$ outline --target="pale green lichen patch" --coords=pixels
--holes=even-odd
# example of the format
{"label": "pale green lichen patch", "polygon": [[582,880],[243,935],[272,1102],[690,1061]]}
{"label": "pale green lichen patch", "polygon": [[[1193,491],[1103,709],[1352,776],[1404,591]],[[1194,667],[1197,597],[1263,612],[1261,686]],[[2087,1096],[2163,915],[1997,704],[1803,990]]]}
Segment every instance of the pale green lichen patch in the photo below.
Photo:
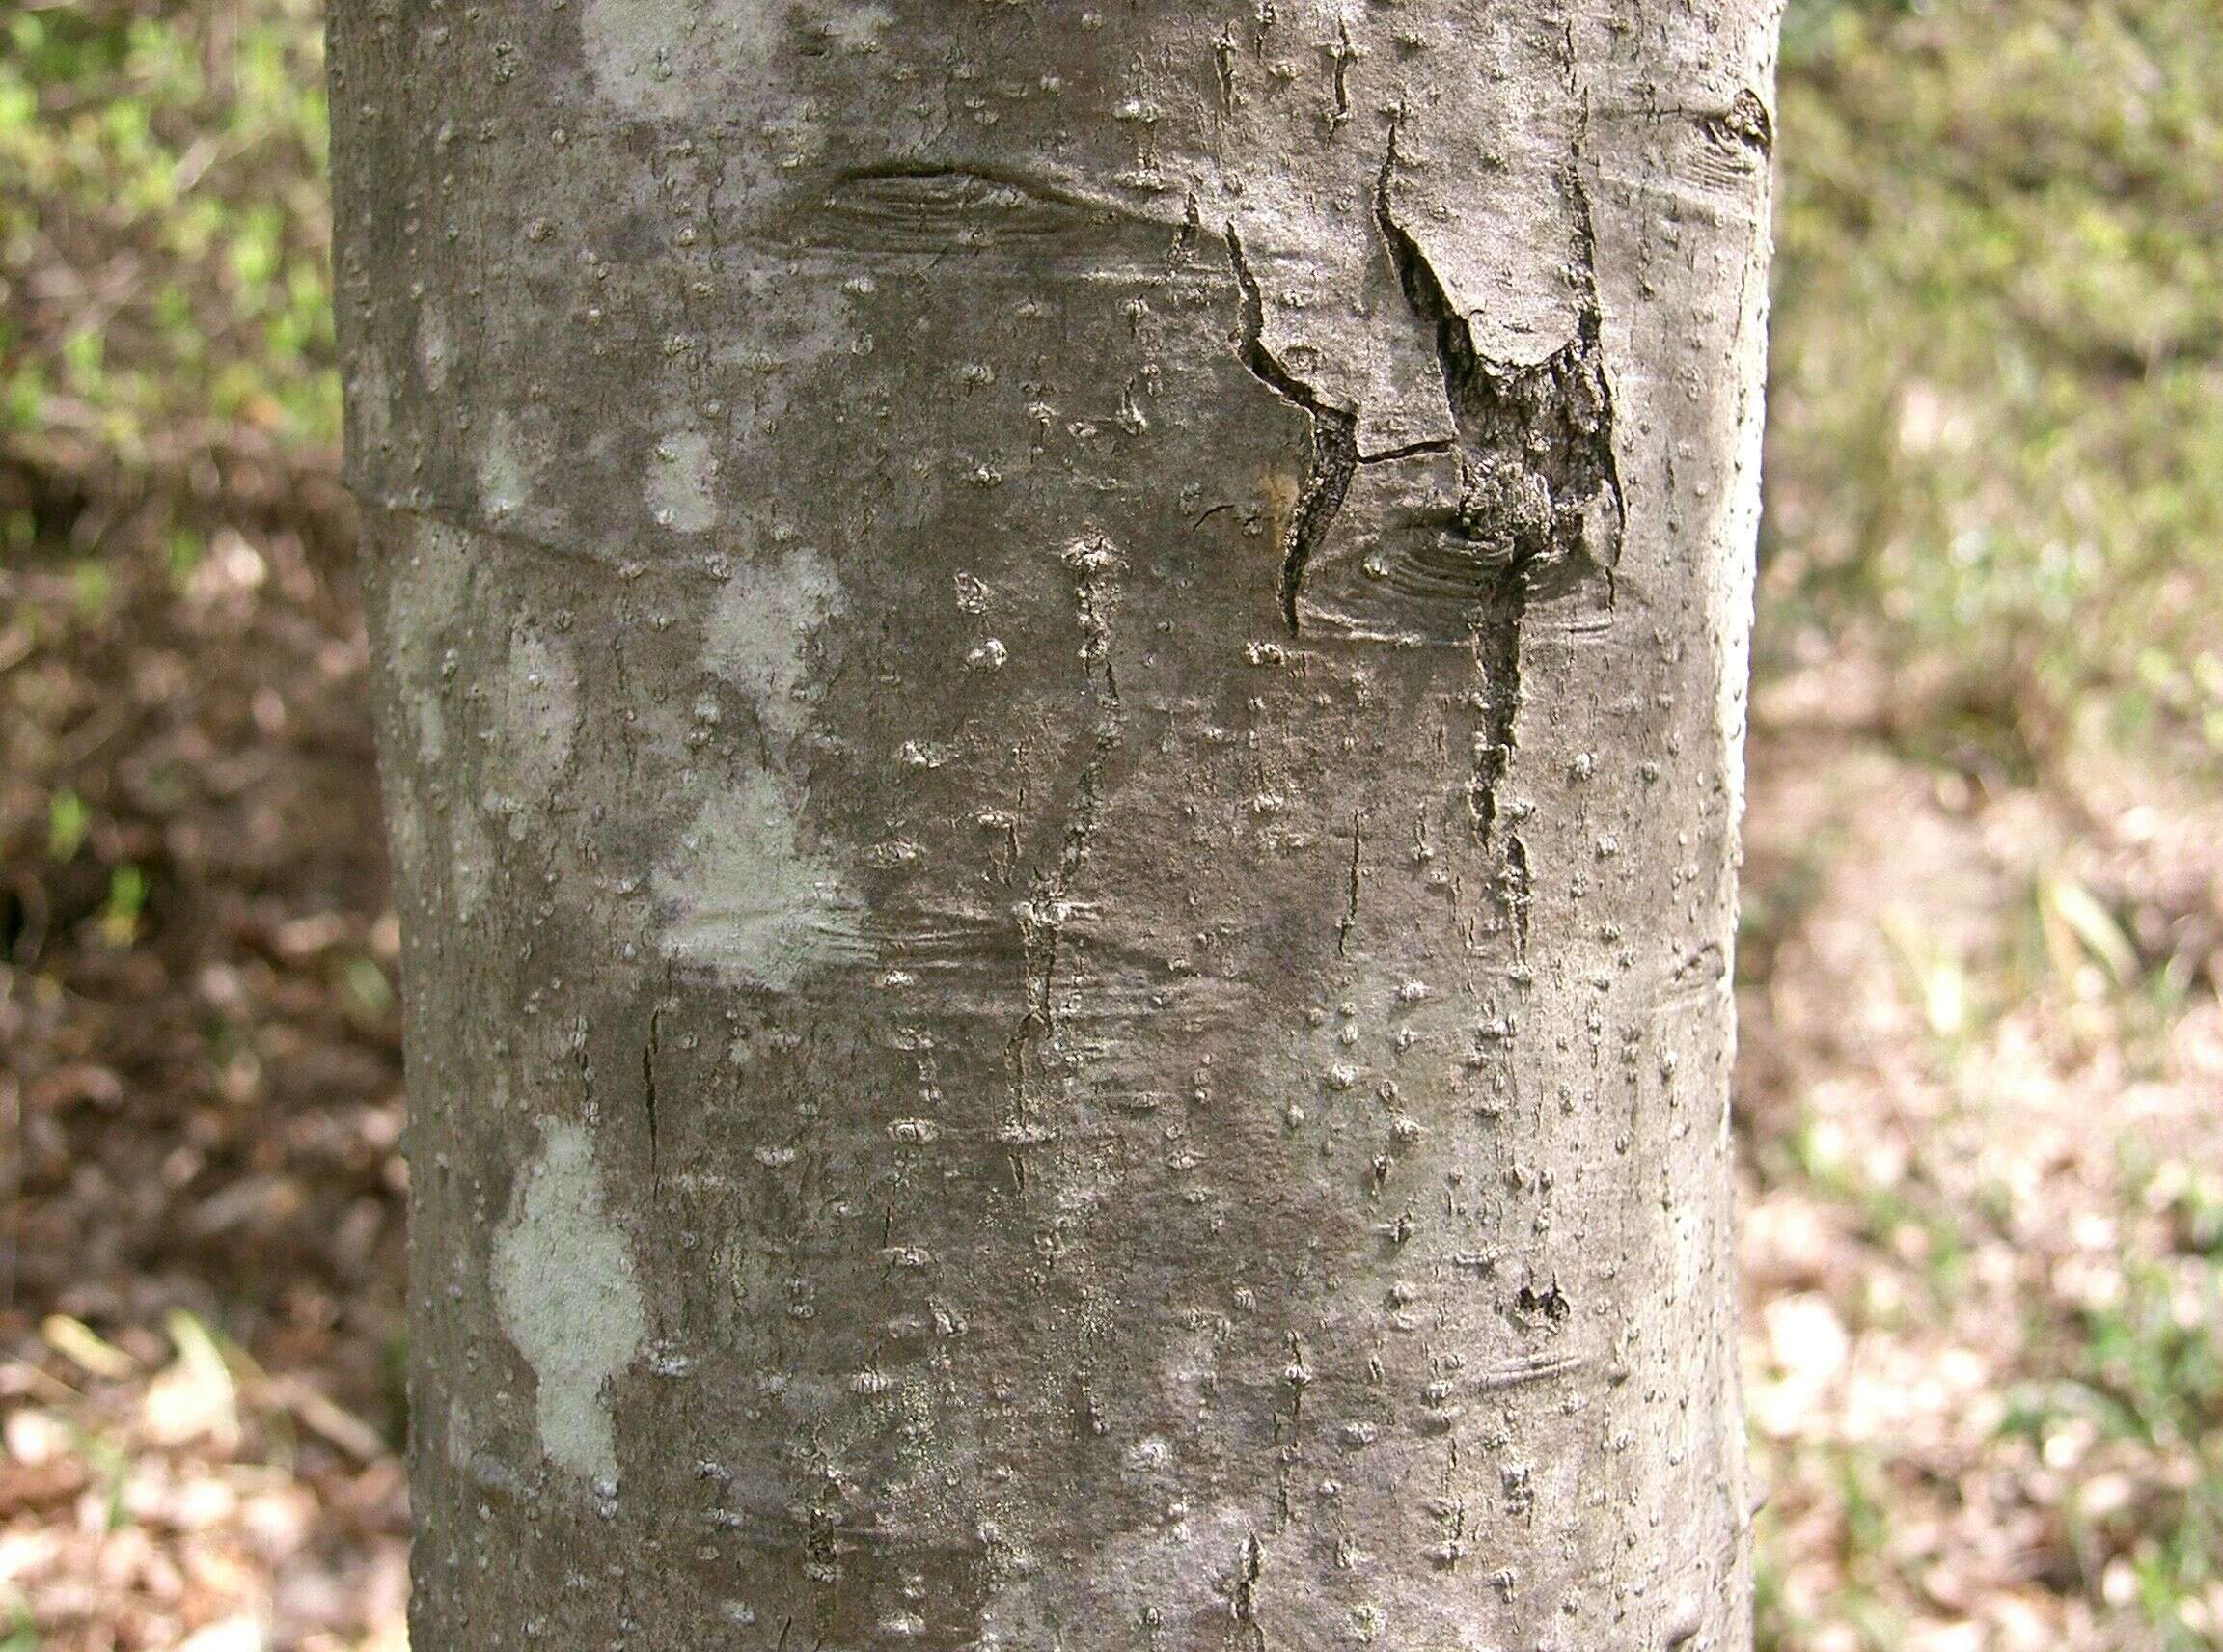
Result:
{"label": "pale green lichen patch", "polygon": [[753,766],[742,773],[733,787],[707,800],[678,841],[677,852],[655,873],[654,891],[673,913],[661,935],[667,953],[763,987],[785,989],[812,964],[865,954],[860,905],[845,888],[837,868],[807,849],[801,841],[801,824],[783,781]]}
{"label": "pale green lichen patch", "polygon": [[511,627],[506,669],[492,684],[490,728],[495,760],[486,775],[486,803],[493,812],[513,816],[512,831],[519,831],[524,808],[545,806],[566,769],[579,718],[577,672],[566,646],[530,619],[519,619]]}
{"label": "pale green lichen patch", "polygon": [[445,389],[453,357],[453,351],[445,316],[436,306],[426,305],[419,311],[417,320],[417,342],[419,357],[426,385],[435,392]]}
{"label": "pale green lichen patch", "polygon": [[892,13],[885,4],[839,4],[810,9],[809,30],[847,52],[866,54],[881,50],[883,33],[896,20]]}
{"label": "pale green lichen patch", "polygon": [[682,429],[670,432],[657,442],[644,489],[652,517],[660,525],[683,533],[702,532],[715,526],[719,515],[715,488],[716,462],[708,437],[702,431]]}
{"label": "pale green lichen patch", "polygon": [[807,688],[811,639],[842,606],[842,592],[832,567],[812,549],[798,547],[736,572],[724,586],[706,622],[703,647],[705,668],[749,695],[765,730],[783,745],[800,735],[808,718]]}
{"label": "pale green lichen patch", "polygon": [[400,554],[391,561],[384,596],[383,626],[394,689],[408,718],[420,758],[428,769],[441,763],[447,749],[442,663],[448,646],[449,628],[462,612],[470,586],[472,563],[468,537],[460,529],[419,518],[406,524]]}
{"label": "pale green lichen patch", "polygon": [[706,84],[715,84],[719,68],[764,61],[773,45],[771,33],[782,8],[772,0],[731,0],[717,6],[702,6],[699,0],[588,0],[582,11],[582,35],[596,93],[627,114],[645,119],[670,118],[685,113]]}
{"label": "pale green lichen patch", "polygon": [[515,519],[531,500],[532,468],[516,420],[504,414],[492,420],[476,459],[481,508],[489,521],[500,525]]}
{"label": "pale green lichen patch", "polygon": [[798,785],[789,772],[810,718],[813,649],[820,630],[842,607],[842,592],[831,566],[814,550],[798,546],[738,570],[724,584],[705,620],[701,649],[702,670],[747,697],[775,766],[751,762],[703,803],[651,880],[669,917],[660,939],[668,954],[755,985],[784,990],[813,964],[866,955],[860,907],[838,867],[806,844]]}
{"label": "pale green lichen patch", "polygon": [[596,1484],[614,1485],[618,1474],[612,1417],[604,1387],[635,1359],[647,1331],[645,1301],[627,1241],[610,1217],[589,1130],[578,1123],[544,1121],[540,1153],[527,1174],[493,1251],[491,1277],[504,1331],[535,1374],[537,1425],[543,1450],[555,1466]]}

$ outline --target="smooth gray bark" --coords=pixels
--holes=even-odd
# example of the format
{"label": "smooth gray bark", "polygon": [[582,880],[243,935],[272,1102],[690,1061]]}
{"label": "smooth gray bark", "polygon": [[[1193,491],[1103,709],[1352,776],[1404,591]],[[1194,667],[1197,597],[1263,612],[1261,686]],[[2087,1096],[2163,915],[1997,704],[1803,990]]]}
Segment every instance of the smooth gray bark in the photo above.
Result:
{"label": "smooth gray bark", "polygon": [[338,0],[331,46],[351,483],[362,498],[410,1004],[415,1641],[425,1652],[512,1648],[1739,1648],[1748,1644],[1747,1517],[1729,1271],[1729,968],[1765,305],[1773,0]]}

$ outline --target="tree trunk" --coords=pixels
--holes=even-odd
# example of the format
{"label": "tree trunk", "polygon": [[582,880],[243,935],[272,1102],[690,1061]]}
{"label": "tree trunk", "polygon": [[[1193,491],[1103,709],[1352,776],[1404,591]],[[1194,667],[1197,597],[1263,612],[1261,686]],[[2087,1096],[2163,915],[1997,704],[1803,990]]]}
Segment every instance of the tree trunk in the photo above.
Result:
{"label": "tree trunk", "polygon": [[410,1010],[415,1638],[420,1648],[882,1649],[1737,1648],[1748,1644],[1747,1497],[1735,1370],[1727,1130],[1735,849],[1762,375],[1773,0],[339,0],[332,61],[351,482],[362,500]]}

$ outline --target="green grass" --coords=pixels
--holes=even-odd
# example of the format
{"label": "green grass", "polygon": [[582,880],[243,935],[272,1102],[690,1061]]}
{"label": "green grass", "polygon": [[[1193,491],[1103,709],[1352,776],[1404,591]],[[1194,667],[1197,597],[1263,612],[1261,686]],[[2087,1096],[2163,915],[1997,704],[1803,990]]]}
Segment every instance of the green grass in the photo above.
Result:
{"label": "green grass", "polygon": [[[2032,1344],[2057,1350],[2059,1375],[2028,1385],[2015,1396],[2003,1431],[2025,1436],[2039,1447],[2059,1431],[2082,1428],[2097,1441],[2072,1468],[2068,1515],[2075,1550],[2095,1574],[2107,1557],[2127,1562],[2134,1584],[2134,1604],[2171,1652],[2189,1652],[2216,1644],[2205,1632],[2188,1628],[2181,1609],[2223,1583],[2223,1273],[2206,1258],[2130,1261],[2114,1299],[2074,1308],[2065,1325],[2033,1327]],[[2135,1489],[2127,1498],[2093,1496],[2095,1489],[2127,1476]]]}
{"label": "green grass", "polygon": [[326,267],[325,120],[319,11],[313,0],[257,0],[250,5],[33,0],[0,14],[0,454],[78,475],[125,476],[243,447],[265,453],[329,448],[339,429]]}
{"label": "green grass", "polygon": [[2084,741],[2127,742],[2209,765],[2223,757],[2223,646],[2211,620],[2223,603],[2223,493],[2209,482],[2223,461],[2223,375],[2215,321],[2223,297],[2223,37],[2210,0],[1942,0],[1922,7],[1792,0],[1782,90],[1781,198],[1763,661],[1782,662],[1803,629],[1858,639],[1893,673],[1895,729],[1920,754],[2021,778],[2057,765]]}

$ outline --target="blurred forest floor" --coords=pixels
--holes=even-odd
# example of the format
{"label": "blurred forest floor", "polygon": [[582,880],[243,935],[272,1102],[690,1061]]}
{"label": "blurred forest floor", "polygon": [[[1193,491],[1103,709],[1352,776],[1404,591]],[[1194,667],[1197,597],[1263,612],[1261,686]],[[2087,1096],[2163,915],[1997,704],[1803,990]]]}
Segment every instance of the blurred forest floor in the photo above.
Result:
{"label": "blurred forest floor", "polygon": [[[1792,0],[1780,127],[1784,184],[1741,992],[1746,1367],[1762,1477],[1760,1638],[1770,1652],[2223,1648],[2223,39],[2209,0]],[[336,488],[318,17],[305,0],[27,0],[0,14],[0,1652],[400,1648],[407,1501],[398,1462],[401,1160],[395,927],[384,893],[345,503]]]}

